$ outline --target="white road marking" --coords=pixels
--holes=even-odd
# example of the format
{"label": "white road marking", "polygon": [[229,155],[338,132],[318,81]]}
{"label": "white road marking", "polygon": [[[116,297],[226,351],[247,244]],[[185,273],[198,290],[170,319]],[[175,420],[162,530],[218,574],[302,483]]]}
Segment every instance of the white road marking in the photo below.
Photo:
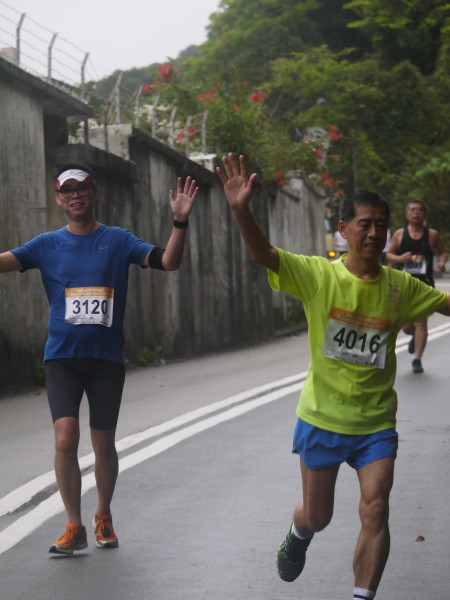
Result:
{"label": "white road marking", "polygon": [[[235,418],[259,407],[284,397],[301,389],[307,372],[296,375],[292,376],[257,387],[195,410],[138,433],[119,440],[116,444],[119,453],[152,438],[180,428],[137,451],[119,459],[119,471],[123,472],[193,436],[219,424]],[[14,546],[49,519],[64,510],[59,492],[56,492],[33,509],[0,532],[0,555]],[[13,511],[32,499],[37,493],[56,482],[54,470],[34,479],[0,499],[0,517]],[[429,331],[428,342],[450,333],[450,323],[435,327]],[[82,495],[95,486],[95,477],[92,472],[82,477]],[[90,453],[80,459],[80,469],[86,469],[94,464],[94,454]],[[409,339],[404,337],[396,342],[396,354],[407,350]],[[199,421],[183,428],[183,426],[195,420]],[[201,419],[215,412],[219,414]]]}
{"label": "white road marking", "polygon": [[[165,436],[145,447],[119,460],[119,471],[123,472],[152,457],[157,455],[174,446],[184,440],[224,422],[233,419],[259,407],[284,397],[300,390],[303,385],[303,381],[287,386],[236,406],[174,432]],[[46,521],[60,512],[64,509],[59,492],[56,492],[25,515],[21,517],[0,533],[0,555],[14,546],[40,526]],[[95,476],[93,472],[82,477],[82,495],[95,486]]]}
{"label": "white road marking", "polygon": [[[189,412],[156,426],[121,439],[116,442],[117,453],[119,453],[152,438],[172,430],[217,411],[228,408],[234,404],[245,401],[302,380],[306,375],[306,371],[297,375],[284,378],[249,390]],[[15,510],[32,499],[35,495],[56,482],[54,470],[52,470],[28,482],[0,499],[0,517]],[[80,469],[83,470],[90,467],[94,464],[95,454],[91,453],[79,459]]]}

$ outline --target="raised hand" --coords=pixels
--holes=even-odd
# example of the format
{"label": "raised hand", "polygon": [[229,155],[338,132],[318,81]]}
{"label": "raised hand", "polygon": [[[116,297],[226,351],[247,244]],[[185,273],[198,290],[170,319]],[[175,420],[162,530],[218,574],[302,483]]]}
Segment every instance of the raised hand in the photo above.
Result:
{"label": "raised hand", "polygon": [[239,209],[248,205],[252,195],[253,187],[257,175],[255,172],[248,178],[245,159],[243,155],[239,155],[239,164],[232,152],[227,155],[222,158],[224,169],[217,167],[216,171],[220,178],[223,184],[226,197],[229,205],[231,209]]}
{"label": "raised hand", "polygon": [[191,211],[199,189],[196,185],[196,181],[189,176],[188,176],[183,186],[183,181],[181,177],[178,178],[177,183],[177,192],[171,189],[169,193],[171,209],[175,220],[184,221],[188,220],[189,215]]}

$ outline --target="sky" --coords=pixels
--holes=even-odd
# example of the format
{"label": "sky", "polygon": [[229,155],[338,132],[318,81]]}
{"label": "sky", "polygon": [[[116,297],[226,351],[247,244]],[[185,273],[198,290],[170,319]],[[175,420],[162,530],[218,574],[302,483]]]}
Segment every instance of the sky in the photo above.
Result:
{"label": "sky", "polygon": [[[40,64],[44,70],[47,63],[46,51],[54,33],[58,33],[54,48],[55,63],[58,56],[69,64],[67,53],[83,57],[89,53],[86,69],[87,79],[100,79],[109,75],[116,70],[126,70],[166,61],[170,57],[174,58],[189,45],[199,45],[208,39],[206,29],[212,13],[218,11],[220,0],[79,0],[70,2],[58,0],[0,0],[0,48],[15,45],[15,25],[23,12],[27,14],[23,26],[21,49],[24,55],[40,54]],[[11,29],[10,40],[5,33],[5,25]],[[45,40],[44,51],[39,51],[40,40]],[[64,42],[74,44],[76,50]]]}

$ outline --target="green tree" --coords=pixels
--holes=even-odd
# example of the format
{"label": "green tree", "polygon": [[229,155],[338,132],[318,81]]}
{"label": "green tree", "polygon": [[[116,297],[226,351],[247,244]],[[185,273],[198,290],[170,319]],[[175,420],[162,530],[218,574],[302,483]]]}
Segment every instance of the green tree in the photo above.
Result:
{"label": "green tree", "polygon": [[450,5],[440,0],[399,0],[395,3],[390,0],[353,0],[344,6],[354,11],[360,18],[349,25],[349,27],[362,29],[371,40],[373,49],[379,53],[384,64],[389,67],[406,60],[410,61],[424,73],[429,74],[434,71],[440,48],[441,32],[449,16]]}
{"label": "green tree", "polygon": [[[199,149],[200,135],[196,119],[207,116],[207,150],[222,153],[229,150],[246,153],[267,180],[283,180],[283,172],[293,169],[303,169],[325,188],[334,202],[343,191],[366,187],[379,190],[391,201],[395,219],[402,220],[405,200],[415,194],[425,195],[426,187],[439,202],[439,218],[445,219],[444,208],[448,184],[441,162],[450,150],[450,5],[438,0],[350,0],[222,0],[219,11],[211,17],[207,42],[198,47],[191,47],[168,65],[152,65],[142,76],[150,105],[158,92],[160,106],[170,109],[176,106],[179,123],[179,150]],[[129,104],[131,114],[134,100],[131,94]],[[334,139],[328,149],[329,136]]]}

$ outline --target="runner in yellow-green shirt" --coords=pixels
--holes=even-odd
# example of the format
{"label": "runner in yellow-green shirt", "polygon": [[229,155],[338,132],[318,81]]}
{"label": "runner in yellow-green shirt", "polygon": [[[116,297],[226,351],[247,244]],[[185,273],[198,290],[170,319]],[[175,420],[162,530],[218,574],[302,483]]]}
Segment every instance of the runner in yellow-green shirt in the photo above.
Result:
{"label": "runner in yellow-green shirt", "polygon": [[396,425],[397,397],[393,388],[396,372],[395,340],[404,322],[418,321],[437,311],[450,317],[450,297],[405,274],[382,266],[379,259],[386,243],[390,211],[387,201],[376,192],[360,191],[347,195],[340,205],[339,231],[348,244],[348,253],[331,263],[324,258],[296,255],[277,248],[270,243],[255,221],[249,206],[256,174],[248,176],[244,157],[240,156],[238,161],[230,152],[217,172],[222,181],[229,205],[252,259],[268,268],[269,282],[273,289],[290,293],[303,301],[309,328],[310,365],[297,407],[297,422],[294,434],[294,451],[300,455],[303,497],[295,510],[289,532],[278,548],[276,562],[279,576],[286,581],[293,581],[302,573],[308,547],[314,534],[327,526],[332,518],[335,486],[340,465],[345,461],[357,471],[360,487],[360,510],[361,528],[353,561],[355,577],[353,600],[374,599],[389,553],[389,499],[398,444]]}
{"label": "runner in yellow-green shirt", "polygon": [[448,294],[434,290],[411,277],[405,277],[398,271],[384,267],[379,269],[379,275],[374,279],[366,280],[352,274],[345,265],[346,255],[331,263],[322,257],[311,257],[292,254],[278,249],[280,264],[279,274],[269,270],[269,281],[273,289],[288,292],[303,301],[307,321],[315,325],[309,329],[310,366],[297,408],[298,417],[319,428],[343,434],[367,434],[394,427],[397,407],[396,393],[393,388],[396,372],[395,341],[402,324],[413,318],[417,320],[445,306]]}

